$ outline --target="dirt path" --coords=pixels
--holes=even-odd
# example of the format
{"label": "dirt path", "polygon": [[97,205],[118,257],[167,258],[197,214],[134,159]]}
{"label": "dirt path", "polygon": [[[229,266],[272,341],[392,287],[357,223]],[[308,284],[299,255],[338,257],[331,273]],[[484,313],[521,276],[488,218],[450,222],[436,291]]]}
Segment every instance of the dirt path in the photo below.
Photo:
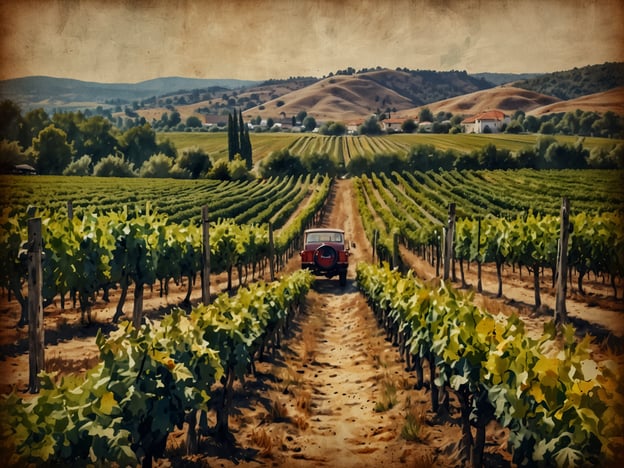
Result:
{"label": "dirt path", "polygon": [[[358,217],[351,181],[337,181],[329,215],[324,225],[344,228],[352,245],[348,285],[341,289],[336,279],[329,280],[319,279],[309,296],[305,312],[296,323],[300,330],[295,338],[288,342],[288,348],[284,355],[284,369],[290,380],[289,390],[283,400],[293,421],[299,421],[298,427],[284,428],[288,434],[285,449],[274,455],[274,462],[280,466],[394,466],[413,458],[417,444],[411,444],[400,438],[401,425],[404,420],[406,397],[413,384],[398,359],[397,353],[385,339],[365,301],[357,290],[354,279],[356,262],[370,259],[371,251]],[[433,458],[433,450],[422,444],[418,450],[421,456]],[[387,393],[396,388],[394,407],[387,409]],[[266,427],[266,431],[274,432],[275,428]]]}

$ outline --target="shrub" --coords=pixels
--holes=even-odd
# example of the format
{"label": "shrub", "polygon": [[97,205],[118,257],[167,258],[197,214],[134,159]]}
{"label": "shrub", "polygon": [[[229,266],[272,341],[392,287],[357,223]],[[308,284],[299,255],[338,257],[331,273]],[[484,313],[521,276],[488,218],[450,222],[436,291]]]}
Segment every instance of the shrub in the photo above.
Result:
{"label": "shrub", "polygon": [[173,160],[165,154],[160,153],[150,157],[142,166],[139,173],[140,177],[151,178],[165,178],[170,177],[170,172],[173,165]]}
{"label": "shrub", "polygon": [[103,177],[136,177],[137,175],[134,170],[134,164],[127,161],[121,156],[117,156],[109,155],[101,160],[95,165],[93,173],[94,176]]}
{"label": "shrub", "polygon": [[82,176],[87,176],[91,174],[92,159],[89,155],[85,155],[77,160],[72,162],[67,166],[63,172],[63,175]]}

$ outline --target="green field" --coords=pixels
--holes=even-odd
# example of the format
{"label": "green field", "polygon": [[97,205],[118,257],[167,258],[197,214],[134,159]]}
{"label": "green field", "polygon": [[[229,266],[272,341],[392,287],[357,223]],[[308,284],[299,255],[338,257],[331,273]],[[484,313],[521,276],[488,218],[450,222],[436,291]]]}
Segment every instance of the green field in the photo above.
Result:
{"label": "green field", "polygon": [[[179,153],[190,148],[197,147],[204,150],[215,161],[227,157],[228,153],[227,132],[209,133],[167,132],[168,133],[158,133],[157,138],[158,142],[168,139],[174,144]],[[282,133],[277,133],[255,134],[250,134],[254,155],[254,160],[258,161],[269,155],[271,152],[285,148],[292,144],[296,140],[302,136],[298,134]]]}

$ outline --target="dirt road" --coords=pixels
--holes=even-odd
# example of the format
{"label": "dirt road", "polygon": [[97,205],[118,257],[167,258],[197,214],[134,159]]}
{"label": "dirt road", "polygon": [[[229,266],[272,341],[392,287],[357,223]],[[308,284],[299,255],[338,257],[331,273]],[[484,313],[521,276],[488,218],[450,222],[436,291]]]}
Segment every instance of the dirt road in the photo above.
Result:
{"label": "dirt road", "polygon": [[[259,462],[283,467],[453,466],[457,442],[460,437],[459,428],[445,424],[430,425],[434,416],[427,411],[430,406],[428,393],[414,390],[415,378],[403,369],[405,365],[379,328],[371,311],[355,285],[355,266],[359,261],[370,260],[371,252],[358,216],[351,181],[343,180],[336,183],[329,216],[324,225],[344,228],[352,244],[348,282],[345,288],[339,287],[337,279],[319,279],[307,299],[305,309],[295,320],[292,337],[284,342],[278,356],[273,362],[260,364],[261,380],[248,383],[245,389],[239,388],[240,413],[231,420],[240,449],[231,455],[200,456],[212,466],[254,465]],[[400,436],[408,414],[412,414],[416,434],[411,441]],[[298,268],[298,258],[294,258],[288,268]],[[500,440],[490,439],[491,445],[500,446]],[[209,447],[204,447],[204,453],[212,451]]]}

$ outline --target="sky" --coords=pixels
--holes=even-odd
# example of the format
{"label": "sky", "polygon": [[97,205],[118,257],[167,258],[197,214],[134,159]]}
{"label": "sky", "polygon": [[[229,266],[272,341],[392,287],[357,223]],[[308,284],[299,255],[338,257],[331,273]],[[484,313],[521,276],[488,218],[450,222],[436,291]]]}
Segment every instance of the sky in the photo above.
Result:
{"label": "sky", "polygon": [[544,73],[603,63],[624,61],[624,2],[619,0],[205,0],[0,0],[0,79],[42,75],[108,83],[133,83],[165,76],[262,80],[295,76],[323,76],[351,66],[356,69],[377,67],[444,70],[465,70],[469,73],[489,72],[508,73]]}

